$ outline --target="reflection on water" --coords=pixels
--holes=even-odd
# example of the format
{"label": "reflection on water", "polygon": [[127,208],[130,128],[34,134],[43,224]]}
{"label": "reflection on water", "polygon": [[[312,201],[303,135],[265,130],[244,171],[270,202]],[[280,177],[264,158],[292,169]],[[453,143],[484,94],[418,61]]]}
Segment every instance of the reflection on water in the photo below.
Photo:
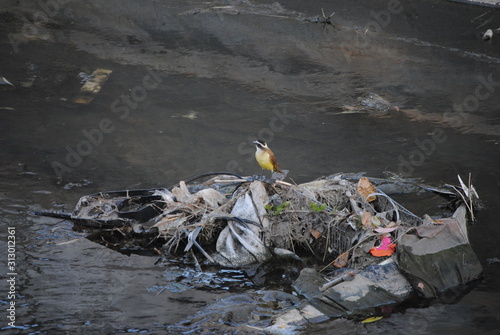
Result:
{"label": "reflection on water", "polygon": [[[33,19],[33,13],[45,13],[34,0],[0,11],[1,72],[17,89],[1,87],[0,181],[1,247],[6,246],[6,226],[17,226],[18,301],[17,324],[28,332],[102,332],[167,329],[213,301],[230,295],[236,287],[224,284],[233,280],[245,290],[252,287],[245,278],[216,272],[197,277],[200,282],[183,283],[182,265],[155,265],[155,257],[121,254],[84,238],[88,232],[73,230],[69,223],[30,215],[39,208],[70,212],[80,196],[100,191],[168,186],[186,177],[210,171],[230,170],[247,176],[261,172],[253,157],[251,141],[260,136],[269,142],[292,180],[301,182],[341,171],[347,172],[368,171],[368,175],[380,177],[383,171],[403,172],[432,184],[456,183],[456,175],[472,173],[473,181],[486,207],[470,230],[471,242],[481,261],[500,256],[496,247],[499,230],[493,208],[497,202],[499,126],[498,109],[500,103],[498,65],[500,54],[494,39],[486,43],[480,39],[482,24],[500,27],[497,17],[489,9],[445,3],[421,4],[402,1],[403,10],[378,32],[365,30],[374,19],[369,10],[385,10],[367,2],[338,1],[333,26],[312,23],[304,19],[330,11],[331,3],[294,1],[279,3],[244,2],[239,4],[186,2],[153,2],[115,1],[66,4],[50,15],[50,21],[38,23],[39,30],[28,33],[23,18]],[[487,333],[498,327],[499,291],[494,279],[500,275],[498,263],[484,264],[485,279],[458,303],[411,310],[365,327],[345,319],[310,328],[325,333],[333,327],[344,333],[398,332],[410,328],[421,333]],[[114,71],[91,104],[79,106],[69,103],[81,87],[81,74],[89,74],[99,67]],[[391,109],[368,108],[360,100],[372,91],[390,103]],[[160,76],[154,88],[143,83],[152,70]],[[57,177],[54,161],[69,167]],[[220,289],[205,290],[205,280],[213,280]],[[16,53],[8,36],[19,38]],[[439,212],[437,208],[421,207],[422,212]],[[432,136],[441,131],[440,141]]]}

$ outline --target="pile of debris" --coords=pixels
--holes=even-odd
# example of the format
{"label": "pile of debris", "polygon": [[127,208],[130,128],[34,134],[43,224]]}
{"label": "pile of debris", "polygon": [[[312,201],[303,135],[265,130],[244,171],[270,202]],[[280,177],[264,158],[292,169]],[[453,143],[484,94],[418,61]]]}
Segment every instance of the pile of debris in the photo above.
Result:
{"label": "pile of debris", "polygon": [[[82,197],[72,213],[41,212],[37,214],[68,219],[78,224],[117,234],[126,242],[143,236],[147,241],[146,246],[160,245],[162,254],[173,255],[190,252],[196,261],[195,250],[201,252],[209,263],[227,267],[244,267],[251,264],[260,264],[277,257],[300,261],[306,256],[317,260],[317,268],[304,268],[293,286],[298,293],[307,298],[301,305],[286,312],[274,321],[278,326],[323,320],[366,308],[400,302],[417,292],[426,297],[437,297],[440,293],[458,285],[464,285],[480,277],[482,269],[468,241],[466,224],[468,214],[472,217],[479,198],[472,185],[466,186],[459,177],[460,186],[431,187],[410,181],[368,178],[362,176],[339,174],[298,185],[256,176],[246,178],[229,173],[216,173],[197,177],[169,188],[159,189],[104,192]],[[427,216],[419,217],[400,205],[384,191],[408,192],[417,189],[431,191],[450,198],[457,209],[452,218],[434,219]],[[338,269],[327,274],[320,274],[327,269]]]}
{"label": "pile of debris", "polygon": [[357,184],[348,180],[340,174],[298,185],[256,177],[245,178],[229,174],[218,174],[204,182],[187,184],[184,180],[174,187],[163,189],[137,190],[103,192],[82,197],[72,214],[64,213],[41,212],[37,214],[60,217],[71,220],[77,224],[103,230],[119,230],[124,237],[135,237],[139,234],[161,241],[163,250],[170,254],[177,254],[182,247],[185,253],[194,246],[211,262],[219,265],[239,267],[257,262],[265,262],[275,255],[299,258],[298,254],[310,253],[321,263],[331,263],[341,267],[347,265],[364,264],[365,248],[372,249],[380,237],[392,234],[393,240],[410,228],[421,224],[422,220],[397,203],[384,193],[373,186],[367,178],[360,178]]}

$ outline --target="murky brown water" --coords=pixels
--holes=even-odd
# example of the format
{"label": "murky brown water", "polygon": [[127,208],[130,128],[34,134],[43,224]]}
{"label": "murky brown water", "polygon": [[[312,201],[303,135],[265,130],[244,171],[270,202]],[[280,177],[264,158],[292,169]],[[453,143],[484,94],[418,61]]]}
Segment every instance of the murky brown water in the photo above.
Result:
{"label": "murky brown water", "polygon": [[[17,280],[16,321],[20,333],[76,333],[159,332],[193,314],[202,307],[235,291],[256,289],[243,281],[227,287],[158,291],[168,283],[163,266],[155,265],[156,257],[133,255],[127,256],[85,239],[85,231],[73,231],[71,223],[32,216],[35,209],[71,210],[81,196],[99,191],[167,186],[197,173],[228,170],[246,175],[261,173],[253,159],[251,141],[258,136],[268,141],[292,180],[302,182],[341,171],[348,172],[367,171],[370,176],[382,176],[385,170],[424,180],[429,184],[456,183],[456,175],[472,173],[473,183],[487,206],[470,232],[473,247],[484,266],[485,278],[457,304],[415,308],[368,326],[342,320],[305,329],[324,334],[334,327],[341,333],[372,333],[387,332],[489,334],[499,329],[500,291],[497,284],[500,263],[487,263],[488,259],[499,258],[497,212],[499,179],[500,105],[500,46],[495,38],[487,43],[480,38],[487,27],[500,28],[499,14],[491,9],[447,3],[403,1],[393,9],[383,1],[337,1],[334,6],[322,1],[261,2],[255,1],[202,3],[193,1],[119,1],[71,3],[42,7],[36,0],[0,6],[0,74],[16,86],[16,90],[0,85],[0,154],[0,249],[7,250],[8,227],[15,227]],[[79,106],[69,103],[77,94],[83,77],[100,67],[114,71],[91,104]],[[378,93],[393,105],[388,112],[364,108],[358,98],[370,92]],[[334,11],[333,26],[309,22],[311,17],[321,14],[322,7],[327,15]],[[439,208],[421,208],[416,197],[408,207],[419,214],[440,212]],[[2,297],[7,289],[3,279]]]}

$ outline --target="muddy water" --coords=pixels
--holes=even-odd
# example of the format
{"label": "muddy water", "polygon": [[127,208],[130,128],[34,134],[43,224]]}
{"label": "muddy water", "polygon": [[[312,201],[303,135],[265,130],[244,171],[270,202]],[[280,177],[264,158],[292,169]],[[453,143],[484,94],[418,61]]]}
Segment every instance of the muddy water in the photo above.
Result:
{"label": "muddy water", "polygon": [[[468,294],[454,304],[436,304],[426,308],[410,308],[368,327],[344,319],[305,329],[324,334],[334,327],[341,333],[410,332],[417,333],[491,333],[499,327],[500,293],[497,283],[500,264],[487,261],[499,257],[497,214],[499,175],[500,47],[495,39],[486,43],[480,38],[487,27],[500,28],[498,13],[492,9],[439,2],[404,2],[389,7],[387,1],[338,1],[335,6],[319,1],[213,3],[189,2],[119,1],[72,3],[42,8],[39,3],[27,1],[22,4],[8,4],[0,11],[0,74],[16,86],[16,90],[2,84],[0,111],[0,167],[1,255],[6,255],[9,227],[16,227],[16,324],[20,333],[101,333],[166,331],[204,306],[234,293],[262,288],[237,275],[212,286],[202,282],[190,287],[171,286],[172,278],[165,274],[183,270],[178,263],[155,265],[156,256],[120,253],[86,239],[88,232],[74,229],[70,223],[31,215],[37,209],[71,210],[80,196],[103,190],[146,188],[171,185],[181,179],[203,172],[228,170],[246,175],[261,173],[253,158],[252,140],[258,136],[268,141],[293,181],[302,182],[333,173],[364,171],[380,178],[385,170],[423,180],[429,184],[456,183],[456,174],[469,174],[486,206],[470,230],[472,244],[484,266],[485,278]],[[72,104],[86,77],[99,67],[114,71],[90,105]],[[439,214],[442,209],[422,203],[418,197],[404,198],[406,205],[418,214]],[[369,108],[362,100],[371,91],[389,101],[389,109]],[[312,23],[323,7],[327,16],[334,10],[333,25]],[[2,297],[9,290],[3,280]],[[213,270],[214,277],[224,275]]]}

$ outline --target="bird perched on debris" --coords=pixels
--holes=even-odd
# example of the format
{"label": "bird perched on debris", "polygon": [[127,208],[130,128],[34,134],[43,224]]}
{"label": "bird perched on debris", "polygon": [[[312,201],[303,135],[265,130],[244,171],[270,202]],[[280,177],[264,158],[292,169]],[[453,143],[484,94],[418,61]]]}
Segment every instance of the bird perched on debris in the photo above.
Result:
{"label": "bird perched on debris", "polygon": [[257,161],[262,169],[266,169],[272,172],[276,171],[280,173],[284,173],[279,167],[275,154],[272,152],[264,141],[257,140],[253,142],[256,146],[256,151],[255,156]]}

